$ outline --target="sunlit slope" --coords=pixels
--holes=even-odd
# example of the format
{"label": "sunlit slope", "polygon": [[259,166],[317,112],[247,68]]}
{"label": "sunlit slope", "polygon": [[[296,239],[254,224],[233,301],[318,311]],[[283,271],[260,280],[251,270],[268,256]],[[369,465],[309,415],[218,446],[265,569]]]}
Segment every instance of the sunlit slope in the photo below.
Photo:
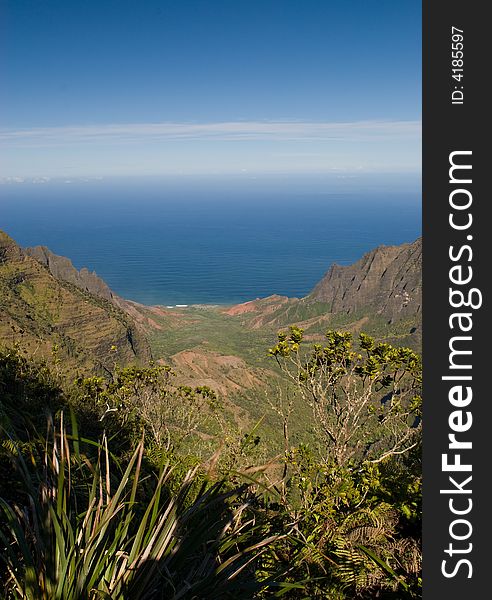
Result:
{"label": "sunlit slope", "polygon": [[25,252],[5,232],[0,232],[0,342],[7,345],[17,342],[29,352],[38,356],[50,356],[54,346],[64,368],[69,370],[90,367],[108,368],[116,362],[125,364],[137,360],[146,360],[151,356],[147,342],[137,329],[128,314],[104,299],[83,290],[74,285],[54,277],[46,267]]}

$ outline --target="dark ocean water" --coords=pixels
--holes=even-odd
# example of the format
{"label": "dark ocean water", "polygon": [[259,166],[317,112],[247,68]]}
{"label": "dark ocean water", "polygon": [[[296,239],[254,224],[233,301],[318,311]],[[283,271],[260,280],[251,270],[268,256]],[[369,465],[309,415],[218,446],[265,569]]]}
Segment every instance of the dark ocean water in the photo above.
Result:
{"label": "dark ocean water", "polygon": [[55,253],[68,256],[77,268],[84,266],[96,271],[116,292],[124,297],[148,304],[235,303],[275,293],[299,297],[309,292],[333,262],[350,265],[367,251],[381,244],[390,245],[413,241],[421,234],[421,201],[419,191],[371,190],[331,190],[283,186],[279,189],[274,186],[226,186],[198,185],[185,187],[158,185],[85,183],[87,184],[3,185],[0,194],[0,226],[22,246],[46,245]]}

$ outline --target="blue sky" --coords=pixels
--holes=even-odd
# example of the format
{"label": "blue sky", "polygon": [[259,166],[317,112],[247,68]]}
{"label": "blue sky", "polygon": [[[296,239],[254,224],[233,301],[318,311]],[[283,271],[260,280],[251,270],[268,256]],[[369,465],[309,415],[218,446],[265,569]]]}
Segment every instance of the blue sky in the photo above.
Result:
{"label": "blue sky", "polygon": [[100,177],[124,175],[164,175],[383,172],[419,173],[421,156],[421,3],[413,0],[134,0],[43,0],[2,0],[0,4],[0,145],[0,175],[3,179],[33,177]]}

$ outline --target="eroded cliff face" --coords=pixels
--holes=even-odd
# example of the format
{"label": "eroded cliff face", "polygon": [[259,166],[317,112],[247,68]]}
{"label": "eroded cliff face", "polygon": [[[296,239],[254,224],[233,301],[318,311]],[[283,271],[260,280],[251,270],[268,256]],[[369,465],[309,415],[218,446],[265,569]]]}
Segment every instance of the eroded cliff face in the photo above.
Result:
{"label": "eroded cliff face", "polygon": [[[29,351],[39,356],[50,357],[53,345],[57,344],[59,356],[67,369],[80,369],[97,367],[111,369],[115,363],[128,364],[137,361],[147,361],[151,356],[148,344],[128,315],[102,295],[96,295],[86,286],[82,287],[76,284],[86,280],[84,274],[77,278],[70,269],[75,270],[68,259],[50,265],[57,272],[62,269],[67,277],[55,277],[46,261],[49,255],[39,261],[22,249],[6,234],[0,231],[0,342],[6,345],[17,342]],[[106,285],[97,284],[104,294]],[[92,275],[88,281],[94,281]]]}
{"label": "eroded cliff face", "polygon": [[34,258],[39,262],[47,267],[50,272],[56,279],[68,282],[78,287],[83,290],[112,302],[114,301],[115,296],[109,286],[94,272],[90,272],[85,266],[79,271],[74,267],[70,259],[66,257],[57,255],[52,252],[45,246],[37,246],[24,249],[25,253]]}
{"label": "eroded cliff face", "polygon": [[422,241],[419,237],[414,243],[397,246],[381,246],[363,256],[359,261],[349,266],[333,265],[307,298],[313,301],[329,303],[331,313],[354,313],[360,311],[370,311],[383,316],[392,322],[404,318],[421,316],[422,272]]}
{"label": "eroded cliff face", "polygon": [[395,247],[378,247],[350,266],[332,266],[310,295],[300,299],[275,295],[230,307],[192,307],[181,310],[144,306],[117,296],[101,278],[85,269],[77,270],[68,258],[56,255],[44,246],[23,250],[5,234],[0,232],[0,343],[10,344],[16,341],[36,355],[50,356],[52,344],[59,344],[64,371],[93,370],[94,366],[111,370],[115,363],[147,362],[151,356],[147,339],[153,344],[155,359],[173,366],[181,380],[187,384],[208,385],[226,396],[242,395],[246,389],[260,389],[263,382],[275,375],[259,367],[255,357],[263,356],[266,348],[279,330],[295,324],[304,329],[306,341],[322,343],[327,329],[346,329],[357,335],[360,330],[392,343],[419,348],[421,331],[421,240]]}

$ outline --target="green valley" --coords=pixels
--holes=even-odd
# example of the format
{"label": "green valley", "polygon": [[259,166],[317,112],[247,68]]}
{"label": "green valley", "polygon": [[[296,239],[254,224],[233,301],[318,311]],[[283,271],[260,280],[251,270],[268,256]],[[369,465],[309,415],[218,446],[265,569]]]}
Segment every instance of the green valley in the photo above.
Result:
{"label": "green valley", "polygon": [[[0,492],[4,521],[0,528],[0,540],[7,550],[0,571],[8,598],[189,598],[306,598],[321,599],[418,598],[420,593],[420,540],[421,322],[421,241],[397,247],[379,247],[348,267],[333,266],[305,299],[274,295],[237,305],[147,306],[119,297],[97,276],[42,247],[22,249],[6,234],[0,233],[0,470],[5,483]],[[39,535],[32,532],[32,523],[44,523]],[[51,557],[63,564],[63,577]]]}

